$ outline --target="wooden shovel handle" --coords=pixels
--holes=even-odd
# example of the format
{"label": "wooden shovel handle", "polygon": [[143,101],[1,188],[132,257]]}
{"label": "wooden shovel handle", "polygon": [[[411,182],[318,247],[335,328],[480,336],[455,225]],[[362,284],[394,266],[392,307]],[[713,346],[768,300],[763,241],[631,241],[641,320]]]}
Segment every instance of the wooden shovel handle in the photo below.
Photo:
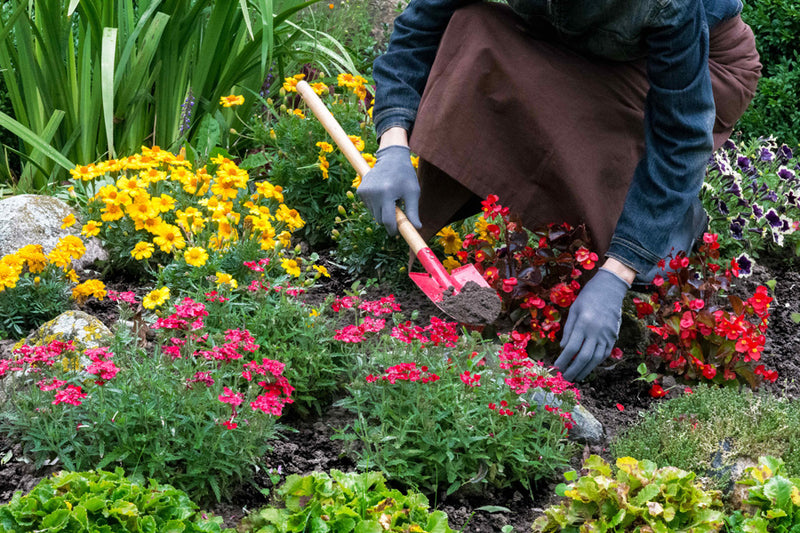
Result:
{"label": "wooden shovel handle", "polygon": [[[372,169],[362,155],[352,142],[342,127],[307,82],[300,80],[296,87],[298,92],[353,167],[362,178]],[[419,251],[428,246],[400,208],[396,206],[395,210],[399,234],[403,236],[414,254],[418,255]]]}

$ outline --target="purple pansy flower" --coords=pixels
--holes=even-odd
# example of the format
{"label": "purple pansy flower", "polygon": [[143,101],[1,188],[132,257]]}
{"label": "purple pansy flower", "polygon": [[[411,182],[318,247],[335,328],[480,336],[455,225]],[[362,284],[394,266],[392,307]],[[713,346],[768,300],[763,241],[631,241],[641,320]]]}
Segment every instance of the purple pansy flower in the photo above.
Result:
{"label": "purple pansy flower", "polygon": [[751,207],[752,209],[753,216],[757,219],[761,219],[764,215],[764,214],[763,210],[759,204],[753,203]]}
{"label": "purple pansy flower", "polygon": [[772,228],[780,228],[782,224],[780,216],[774,209],[770,208],[764,215],[764,217]]}
{"label": "purple pansy flower", "polygon": [[762,147],[759,154],[759,159],[764,162],[770,162],[774,160],[775,156],[773,152],[768,148],[764,147]]}
{"label": "purple pansy flower", "polygon": [[788,160],[792,159],[793,155],[792,149],[785,144],[783,144],[779,150],[779,157],[783,162],[787,162]]}
{"label": "purple pansy flower", "polygon": [[730,225],[729,230],[733,239],[738,240],[743,240],[743,226],[734,220]]}
{"label": "purple pansy flower", "polygon": [[778,177],[784,180],[789,181],[795,178],[796,174],[793,170],[790,169],[785,166],[781,166],[777,172]]}
{"label": "purple pansy flower", "polygon": [[721,214],[725,216],[729,215],[729,209],[727,205],[724,201],[720,199],[717,204],[718,209]]}

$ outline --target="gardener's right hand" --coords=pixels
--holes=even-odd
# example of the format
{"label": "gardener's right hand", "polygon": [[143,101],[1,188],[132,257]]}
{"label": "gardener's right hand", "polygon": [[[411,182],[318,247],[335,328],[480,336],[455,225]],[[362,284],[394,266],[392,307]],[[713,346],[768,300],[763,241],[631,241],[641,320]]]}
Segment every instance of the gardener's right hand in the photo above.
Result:
{"label": "gardener's right hand", "polygon": [[416,173],[410,159],[410,151],[407,146],[399,145],[391,145],[380,149],[376,153],[377,161],[373,168],[363,177],[357,192],[376,221],[384,225],[390,235],[395,235],[397,231],[397,222],[395,214],[395,205],[398,200],[403,201],[407,218],[417,229],[421,228],[418,212],[420,189]]}

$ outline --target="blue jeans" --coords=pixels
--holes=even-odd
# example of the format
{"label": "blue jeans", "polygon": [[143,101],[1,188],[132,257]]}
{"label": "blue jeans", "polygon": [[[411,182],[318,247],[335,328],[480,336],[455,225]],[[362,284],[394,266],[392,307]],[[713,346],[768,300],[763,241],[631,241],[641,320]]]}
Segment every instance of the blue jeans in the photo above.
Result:
{"label": "blue jeans", "polygon": [[[713,147],[712,134],[715,112],[708,65],[708,28],[739,13],[741,6],[739,0],[642,0],[510,0],[509,5],[533,27],[546,26],[560,42],[585,54],[621,61],[645,57],[650,88],[645,105],[645,153],[637,167],[608,254],[639,272],[647,272],[668,250],[671,231],[684,223],[688,211],[701,186],[705,167]],[[454,10],[468,4],[473,0],[412,0],[407,9],[397,18],[388,51],[375,62],[373,74],[377,85],[374,118],[379,136],[390,127],[399,126],[411,131],[420,99],[443,32]]]}

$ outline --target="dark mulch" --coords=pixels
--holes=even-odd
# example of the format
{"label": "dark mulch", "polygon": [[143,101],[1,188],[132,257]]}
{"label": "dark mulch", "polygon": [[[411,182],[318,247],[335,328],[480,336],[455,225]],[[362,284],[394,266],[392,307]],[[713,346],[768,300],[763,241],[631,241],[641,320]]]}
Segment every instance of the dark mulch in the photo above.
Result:
{"label": "dark mulch", "polygon": [[[268,491],[272,488],[269,472],[280,472],[282,476],[334,469],[352,471],[356,467],[341,440],[331,440],[331,436],[349,422],[349,414],[332,406],[320,417],[293,417],[282,421],[289,429],[266,456],[253,484],[239,488],[229,503],[214,505],[210,510],[225,518],[226,524],[233,527],[248,512],[266,504]],[[792,399],[800,397],[800,365],[795,356],[800,350],[798,327],[791,319],[791,313],[800,312],[800,261],[795,258],[764,259],[752,277],[744,281],[744,289],[752,291],[756,285],[772,279],[776,281],[771,323],[764,356],[767,366],[779,370],[780,380],[764,388]],[[637,360],[631,358],[618,363],[612,369],[598,369],[588,381],[580,384],[584,405],[603,425],[605,432],[603,443],[586,446],[572,462],[576,469],[587,455],[595,453],[610,459],[607,448],[614,437],[636,422],[653,401],[648,394],[648,385],[635,380]],[[533,520],[549,505],[556,501],[553,491],[559,479],[540,484],[532,493],[520,488],[500,491],[489,488],[474,496],[455,495],[445,500],[432,500],[432,504],[447,512],[453,529],[473,532],[499,532],[504,525],[512,525],[516,531],[528,531]],[[0,436],[0,502],[8,501],[15,490],[27,491],[57,467],[53,466],[38,470],[21,459],[19,447]],[[442,313],[409,282],[408,291],[394,294],[405,311],[418,309],[421,322]],[[307,295],[310,301],[319,303],[329,294],[341,294],[351,286],[351,281],[335,274],[336,268],[330,268],[335,276]],[[110,323],[116,318],[112,306],[103,303],[91,304],[89,311]],[[509,509],[492,513],[476,510],[484,506],[497,506]],[[370,290],[371,296],[385,296],[379,287]],[[128,290],[121,281],[115,289]]]}

